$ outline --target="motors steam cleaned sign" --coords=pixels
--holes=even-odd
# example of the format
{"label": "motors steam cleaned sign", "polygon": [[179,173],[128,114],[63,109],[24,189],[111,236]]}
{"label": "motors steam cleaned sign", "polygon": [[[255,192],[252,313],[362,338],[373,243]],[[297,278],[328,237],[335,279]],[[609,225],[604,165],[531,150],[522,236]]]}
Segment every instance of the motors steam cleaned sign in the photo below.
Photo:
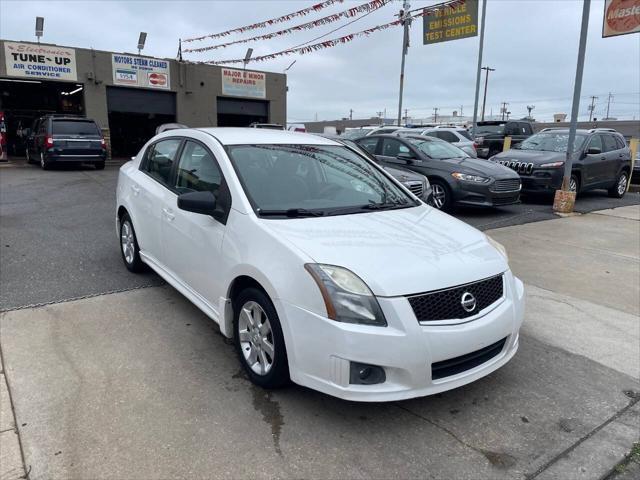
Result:
{"label": "motors steam cleaned sign", "polygon": [[169,62],[165,60],[141,57],[122,54],[112,54],[113,84],[118,85],[161,89],[170,90],[170,79]]}
{"label": "motors steam cleaned sign", "polygon": [[75,53],[74,49],[62,47],[10,42],[4,42],[6,70],[8,76],[37,79],[43,79],[77,81],[77,74]]}
{"label": "motors steam cleaned sign", "polygon": [[466,38],[473,37],[478,35],[478,0],[465,0],[453,6],[444,6],[437,9],[429,10],[427,14],[423,16],[423,44],[428,44],[437,43]]}

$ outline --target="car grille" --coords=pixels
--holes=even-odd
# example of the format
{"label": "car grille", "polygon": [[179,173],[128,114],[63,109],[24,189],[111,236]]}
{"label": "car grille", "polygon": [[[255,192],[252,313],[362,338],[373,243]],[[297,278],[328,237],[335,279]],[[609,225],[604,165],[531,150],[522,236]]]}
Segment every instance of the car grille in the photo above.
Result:
{"label": "car grille", "polygon": [[420,198],[422,196],[423,192],[423,186],[422,182],[414,181],[409,181],[403,183],[405,187],[409,189],[414,195]]}
{"label": "car grille", "polygon": [[[472,283],[432,292],[409,296],[407,298],[419,322],[434,321],[466,318],[477,314],[503,297],[503,275],[501,274],[487,279]],[[462,305],[462,295],[468,292],[472,294],[476,301],[476,307],[471,312],[467,312]]]}
{"label": "car grille", "polygon": [[515,196],[504,197],[500,198],[495,198],[491,199],[493,206],[510,205],[516,203],[518,203],[519,199],[519,194]]}
{"label": "car grille", "polygon": [[506,337],[493,344],[468,354],[438,362],[432,363],[432,380],[436,380],[442,378],[458,374],[476,367],[488,361],[501,353],[506,342]]}
{"label": "car grille", "polygon": [[519,178],[515,178],[513,179],[508,179],[496,180],[491,187],[491,191],[496,192],[508,192],[519,191],[521,187],[521,182]]}
{"label": "car grille", "polygon": [[498,163],[510,168],[520,174],[526,174],[528,175],[532,173],[533,169],[533,163],[529,163],[521,162],[506,160],[498,160]]}

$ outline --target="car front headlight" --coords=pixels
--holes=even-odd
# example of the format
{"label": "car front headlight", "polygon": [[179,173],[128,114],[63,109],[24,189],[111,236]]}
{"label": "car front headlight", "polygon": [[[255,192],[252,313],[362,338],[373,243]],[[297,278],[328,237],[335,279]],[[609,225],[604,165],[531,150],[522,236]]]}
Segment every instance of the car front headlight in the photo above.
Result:
{"label": "car front headlight", "polygon": [[451,174],[451,175],[458,180],[475,183],[487,183],[491,180],[490,179],[485,177],[473,175],[466,174],[458,172],[455,172]]}
{"label": "car front headlight", "polygon": [[564,161],[558,161],[560,162],[555,162],[545,163],[540,165],[541,168],[558,168],[563,166],[564,165]]}
{"label": "car front headlight", "polygon": [[487,239],[492,246],[504,257],[507,262],[509,261],[508,255],[505,247],[504,246],[487,235]]}
{"label": "car front headlight", "polygon": [[320,289],[327,311],[327,315],[330,319],[341,322],[378,326],[387,326],[387,322],[375,297],[369,288],[356,274],[345,268],[333,265],[319,264],[305,264],[305,268],[311,275]]}

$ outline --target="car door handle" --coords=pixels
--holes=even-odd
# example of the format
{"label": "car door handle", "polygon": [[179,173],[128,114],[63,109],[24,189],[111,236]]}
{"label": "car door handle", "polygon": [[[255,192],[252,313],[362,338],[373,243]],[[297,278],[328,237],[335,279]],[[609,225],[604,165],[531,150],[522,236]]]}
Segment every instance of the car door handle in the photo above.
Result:
{"label": "car door handle", "polygon": [[131,186],[131,190],[133,191],[134,196],[137,196],[140,192],[140,188],[137,186],[132,184]]}
{"label": "car door handle", "polygon": [[166,217],[170,222],[174,220],[175,216],[171,210],[166,208],[163,208],[163,212]]}

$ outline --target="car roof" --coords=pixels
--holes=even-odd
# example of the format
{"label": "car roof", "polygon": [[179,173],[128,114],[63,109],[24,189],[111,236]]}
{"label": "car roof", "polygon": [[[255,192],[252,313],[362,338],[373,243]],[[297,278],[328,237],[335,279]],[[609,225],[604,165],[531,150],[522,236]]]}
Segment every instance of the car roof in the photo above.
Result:
{"label": "car roof", "polygon": [[417,139],[421,140],[428,141],[444,142],[444,140],[433,137],[425,136],[416,133],[412,135],[402,135],[402,136],[394,134],[373,134],[367,137],[362,138],[357,140],[361,140],[365,138],[391,138],[401,140],[413,139]]}
{"label": "car roof", "polygon": [[[324,145],[341,145],[335,141],[312,134],[285,130],[278,130],[254,128],[226,127],[212,127],[210,128],[199,128],[194,130],[203,132],[215,137],[218,141],[224,145],[270,144],[301,144]],[[175,133],[189,132],[189,129],[171,131]]]}
{"label": "car roof", "polygon": [[[560,128],[548,127],[536,133],[564,133],[568,134],[570,129],[566,128]],[[594,133],[596,133],[586,129],[576,129],[576,133],[581,133],[585,134]],[[614,133],[612,132],[606,132],[609,133]]]}

